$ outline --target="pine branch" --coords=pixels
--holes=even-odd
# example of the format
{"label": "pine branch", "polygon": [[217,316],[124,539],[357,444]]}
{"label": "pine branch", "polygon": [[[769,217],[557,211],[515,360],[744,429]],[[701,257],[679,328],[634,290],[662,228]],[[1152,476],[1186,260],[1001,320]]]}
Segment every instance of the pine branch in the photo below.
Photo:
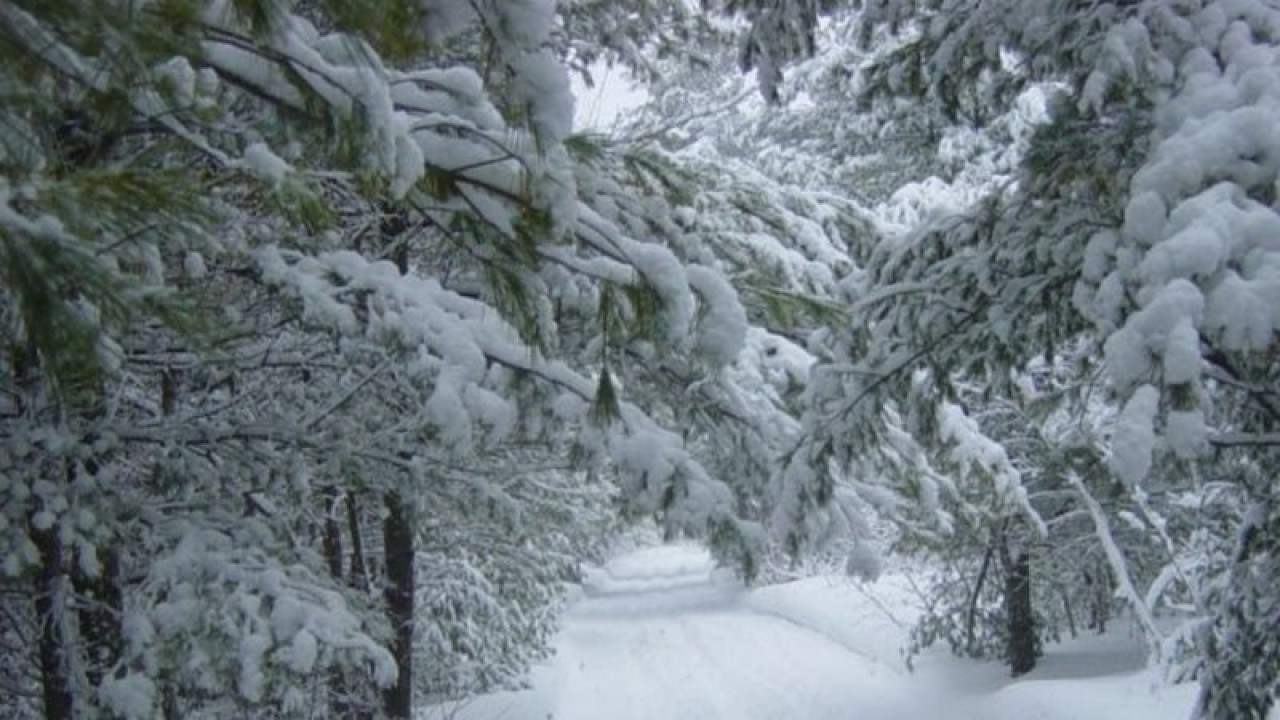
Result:
{"label": "pine branch", "polygon": [[963,332],[970,324],[976,320],[983,308],[979,307],[969,311],[955,322],[951,331],[940,335],[927,343],[919,350],[913,353],[895,367],[878,376],[856,396],[845,404],[840,410],[824,419],[823,424],[830,424],[844,418],[854,411],[863,401],[878,391],[881,386],[913,368],[918,361],[932,354],[953,337]]}

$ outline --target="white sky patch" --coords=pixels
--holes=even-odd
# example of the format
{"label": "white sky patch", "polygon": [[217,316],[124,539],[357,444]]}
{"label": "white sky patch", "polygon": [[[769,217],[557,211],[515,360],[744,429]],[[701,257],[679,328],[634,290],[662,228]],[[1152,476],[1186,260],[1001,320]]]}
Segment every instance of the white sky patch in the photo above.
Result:
{"label": "white sky patch", "polygon": [[571,73],[571,85],[575,100],[575,129],[586,130],[608,131],[616,127],[624,113],[641,105],[647,100],[648,92],[636,82],[625,69],[617,66],[611,68],[602,63],[597,63],[590,70],[595,86],[589,88],[578,73]]}

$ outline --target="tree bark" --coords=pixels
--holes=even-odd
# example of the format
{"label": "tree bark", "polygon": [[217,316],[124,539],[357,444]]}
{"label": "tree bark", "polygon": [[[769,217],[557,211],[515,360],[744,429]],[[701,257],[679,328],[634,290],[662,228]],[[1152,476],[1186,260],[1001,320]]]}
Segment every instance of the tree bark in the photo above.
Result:
{"label": "tree bark", "polygon": [[1084,576],[1085,585],[1088,591],[1086,596],[1089,604],[1089,629],[1094,630],[1099,634],[1105,633],[1110,611],[1110,604],[1113,593],[1110,587],[1108,571],[1104,568],[1096,572],[1086,570]]}
{"label": "tree bark", "polygon": [[1012,675],[1016,677],[1031,671],[1036,665],[1038,653],[1032,601],[1030,555],[1025,549],[1019,549],[1013,555],[1007,569],[1005,598],[1008,618],[1009,660]]}
{"label": "tree bark", "polygon": [[408,510],[399,494],[393,491],[385,495],[386,515],[383,524],[383,533],[386,575],[384,594],[388,615],[393,631],[392,651],[397,664],[398,674],[395,685],[384,691],[384,710],[387,717],[396,720],[408,720],[412,712],[412,644],[414,632],[414,538]]}
{"label": "tree bark", "polygon": [[972,655],[974,650],[976,623],[976,609],[996,547],[992,543],[986,549],[974,587],[967,604],[965,619],[965,635],[966,639],[965,650],[966,654]]}
{"label": "tree bark", "polygon": [[347,511],[348,530],[351,537],[351,570],[350,586],[358,590],[368,591],[368,575],[359,519],[359,511],[354,493],[348,492],[346,505]]}
{"label": "tree bark", "polygon": [[[340,520],[340,494],[336,486],[326,486],[321,492],[323,504],[324,518],[322,537],[323,550],[331,577],[339,584],[344,583],[344,559],[342,537],[342,524]],[[329,671],[329,701],[332,717],[341,720],[358,717],[358,713],[353,706],[351,695],[351,684],[341,668],[336,668]]]}
{"label": "tree bark", "polygon": [[[118,548],[106,547],[80,551],[93,553],[98,572],[95,576],[85,572],[81,562],[71,562],[70,578],[77,600],[77,615],[80,646],[83,654],[85,676],[90,694],[97,689],[106,675],[120,661],[123,650],[123,594],[121,576],[121,557]],[[100,468],[98,460],[91,457],[84,462],[84,471],[90,475],[97,476]],[[69,487],[74,485],[77,473],[74,463],[67,462],[66,480]],[[97,440],[96,435],[90,434],[84,437],[83,443],[89,447]],[[102,415],[100,406],[93,413],[94,417]]]}
{"label": "tree bark", "polygon": [[179,707],[179,703],[177,697],[177,691],[172,683],[167,683],[162,686],[161,695],[161,716],[166,720],[181,720],[183,715]]}
{"label": "tree bark", "polygon": [[1064,613],[1068,624],[1068,629],[1071,637],[1074,638],[1078,636],[1078,631],[1072,602],[1067,592],[1059,587],[1060,596],[1063,604]]}
{"label": "tree bark", "polygon": [[71,720],[74,716],[74,701],[70,676],[69,649],[64,633],[65,626],[66,578],[63,569],[63,549],[55,529],[42,530],[33,527],[29,535],[39,551],[41,562],[35,578],[35,609],[39,628],[38,657],[45,720]]}

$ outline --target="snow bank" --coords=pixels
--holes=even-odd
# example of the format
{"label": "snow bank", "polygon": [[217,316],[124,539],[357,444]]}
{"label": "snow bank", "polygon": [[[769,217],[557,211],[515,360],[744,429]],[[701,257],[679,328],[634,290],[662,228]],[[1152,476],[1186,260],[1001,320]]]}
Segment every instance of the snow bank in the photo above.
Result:
{"label": "snow bank", "polygon": [[901,575],[889,574],[872,583],[860,583],[843,577],[816,577],[753,590],[742,598],[744,606],[755,612],[785,619],[831,639],[855,653],[901,672],[907,672],[901,649],[919,612],[908,579]]}
{"label": "snow bank", "polygon": [[1196,695],[1196,685],[1188,684],[1163,688],[1154,674],[1144,673],[1094,678],[1087,681],[1071,680],[1028,680],[1012,684],[982,700],[975,715],[1000,720],[1139,720],[1189,717]]}

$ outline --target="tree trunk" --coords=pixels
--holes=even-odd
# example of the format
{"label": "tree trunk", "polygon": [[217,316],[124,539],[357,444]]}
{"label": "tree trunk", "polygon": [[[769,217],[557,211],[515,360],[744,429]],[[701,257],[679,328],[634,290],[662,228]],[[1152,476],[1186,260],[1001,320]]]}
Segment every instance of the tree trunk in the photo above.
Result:
{"label": "tree trunk", "polygon": [[352,548],[350,569],[351,573],[350,584],[355,590],[368,591],[368,575],[359,519],[359,512],[354,493],[349,492],[347,496],[347,519]]}
{"label": "tree trunk", "polygon": [[[329,572],[334,581],[340,584],[344,582],[344,559],[342,537],[342,524],[340,520],[340,494],[336,486],[326,486],[321,493],[323,503],[324,519],[322,535],[322,546]],[[351,684],[342,669],[336,668],[329,672],[329,704],[332,717],[338,720],[346,720],[359,716],[353,705],[351,695]]]}
{"label": "tree trunk", "polygon": [[393,631],[392,651],[397,664],[398,674],[395,685],[384,691],[384,710],[387,717],[397,720],[409,720],[412,710],[412,645],[414,630],[414,596],[415,592],[413,532],[408,510],[399,494],[393,491],[386,494],[385,500],[387,515],[383,523],[383,532],[386,578],[384,594],[388,615]]}
{"label": "tree trunk", "polygon": [[[98,571],[95,577],[83,571],[83,563],[71,562],[71,584],[76,593],[79,640],[84,659],[84,670],[89,692],[93,693],[121,658],[123,649],[123,599],[120,552],[113,547],[85,549],[80,552],[93,552]],[[97,458],[88,458],[83,465],[87,474],[97,477],[100,467]],[[65,473],[68,486],[74,486],[77,474],[75,464],[68,461]],[[90,447],[98,438],[90,433],[81,442]],[[103,411],[97,407],[92,416],[100,416]]]}
{"label": "tree trunk", "polygon": [[167,683],[162,686],[161,695],[161,715],[164,720],[181,720],[183,715],[179,707],[177,696],[177,691],[172,683]]}
{"label": "tree trunk", "polygon": [[65,575],[63,571],[63,549],[55,529],[41,530],[33,527],[29,536],[39,551],[41,561],[35,580],[35,608],[39,631],[38,644],[38,659],[45,720],[71,720],[74,716],[74,699],[71,688],[69,647],[64,633],[66,624],[64,616],[67,592]]}
{"label": "tree trunk", "polygon": [[985,552],[975,584],[967,604],[965,618],[965,654],[972,656],[974,651],[976,624],[976,610],[995,550],[995,544],[990,544]]}
{"label": "tree trunk", "polygon": [[1070,635],[1073,639],[1078,636],[1078,631],[1072,602],[1067,592],[1060,587],[1059,591],[1063,606],[1065,617],[1067,622]]}
{"label": "tree trunk", "polygon": [[1009,659],[1012,675],[1016,677],[1030,671],[1035,667],[1038,652],[1032,602],[1030,556],[1026,550],[1019,549],[1013,555],[1007,569],[1005,599],[1008,619]]}
{"label": "tree trunk", "polygon": [[[383,691],[384,715],[394,720],[408,720],[412,712],[412,690],[413,684],[412,659],[415,590],[414,565],[415,554],[413,531],[408,509],[399,493],[389,490],[384,499],[387,514],[383,522],[383,537],[385,576],[384,597],[393,634],[392,649],[397,665],[398,673],[395,685]],[[409,250],[406,238],[402,237],[409,226],[408,216],[403,212],[384,206],[380,230],[383,242],[401,275],[407,275],[409,270]]]}
{"label": "tree trunk", "polygon": [[1105,633],[1110,613],[1110,608],[1113,595],[1108,568],[1103,567],[1094,572],[1086,571],[1084,576],[1086,585],[1089,591],[1088,595],[1089,609],[1089,629],[1095,630],[1099,634]]}

